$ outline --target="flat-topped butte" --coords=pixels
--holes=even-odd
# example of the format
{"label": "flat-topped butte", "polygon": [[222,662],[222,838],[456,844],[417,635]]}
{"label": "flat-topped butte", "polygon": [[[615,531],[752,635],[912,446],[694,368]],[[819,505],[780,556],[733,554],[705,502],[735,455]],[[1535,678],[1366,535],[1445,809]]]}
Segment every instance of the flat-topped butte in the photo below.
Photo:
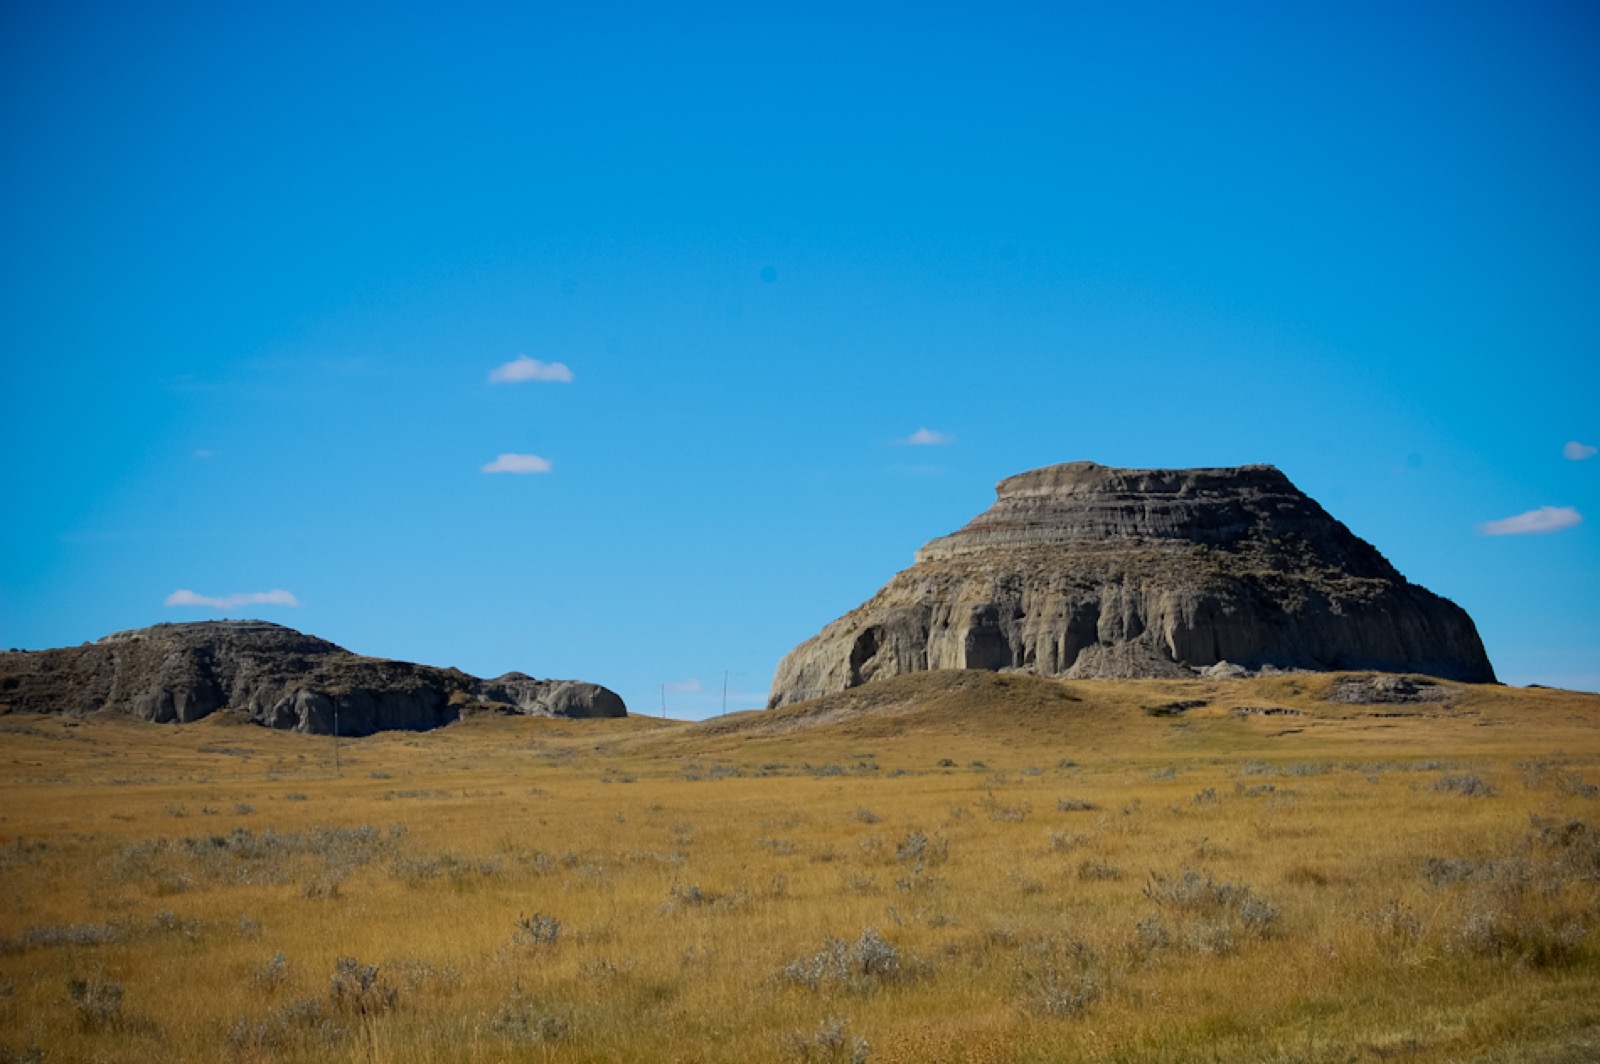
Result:
{"label": "flat-topped butte", "polygon": [[1492,682],[1495,676],[1471,618],[1452,602],[1406,580],[1373,546],[1357,537],[1271,465],[1181,470],[1136,470],[1073,462],[1033,470],[999,482],[996,504],[956,532],[932,541],[875,596],[790,652],[777,669],[769,704],[774,707],[839,691],[879,678],[928,669],[973,668],[1076,678],[1182,677],[1209,670],[1225,672],[1289,669],[1406,671],[1466,682]]}

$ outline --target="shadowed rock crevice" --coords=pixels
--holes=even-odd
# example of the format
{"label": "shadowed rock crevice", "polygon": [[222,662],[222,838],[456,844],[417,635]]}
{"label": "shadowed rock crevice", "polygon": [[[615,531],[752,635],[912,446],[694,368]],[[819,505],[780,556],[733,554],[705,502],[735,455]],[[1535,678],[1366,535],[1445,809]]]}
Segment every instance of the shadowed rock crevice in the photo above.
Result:
{"label": "shadowed rock crevice", "polygon": [[1000,482],[995,505],[953,534],[930,541],[876,596],[792,651],[779,666],[769,704],[776,707],[914,670],[958,668],[1019,671],[1072,678],[1184,677],[1206,668],[1348,670],[1419,673],[1468,682],[1491,682],[1495,677],[1471,619],[1455,604],[1409,582],[1371,545],[1361,540],[1271,466],[1186,470],[1128,470],[1077,462],[1035,470]]}
{"label": "shadowed rock crevice", "polygon": [[164,624],[115,634],[79,647],[0,653],[0,708],[13,711],[70,713],[117,712],[156,722],[193,722],[225,708],[268,727],[322,734],[334,731],[355,737],[383,730],[428,730],[481,711],[567,717],[625,717],[623,700],[605,687],[580,681],[540,680],[515,672],[484,681],[461,671],[356,655],[328,641],[259,620]]}

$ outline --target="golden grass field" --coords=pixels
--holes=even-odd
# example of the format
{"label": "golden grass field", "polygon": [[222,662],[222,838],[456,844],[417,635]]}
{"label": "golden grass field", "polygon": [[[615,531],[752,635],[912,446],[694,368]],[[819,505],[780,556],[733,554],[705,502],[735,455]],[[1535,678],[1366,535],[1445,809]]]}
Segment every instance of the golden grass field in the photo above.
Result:
{"label": "golden grass field", "polygon": [[[188,727],[12,715],[0,720],[0,1061],[1459,1061],[1600,1061],[1600,697],[1559,691],[1450,686],[1447,704],[1351,705],[1326,702],[1329,675],[1219,682],[1063,682],[971,672],[903,677],[817,703],[703,723],[474,718],[430,734],[389,733],[341,743],[337,775],[331,742],[213,718]],[[1163,717],[1145,711],[1177,699],[1208,703]]]}

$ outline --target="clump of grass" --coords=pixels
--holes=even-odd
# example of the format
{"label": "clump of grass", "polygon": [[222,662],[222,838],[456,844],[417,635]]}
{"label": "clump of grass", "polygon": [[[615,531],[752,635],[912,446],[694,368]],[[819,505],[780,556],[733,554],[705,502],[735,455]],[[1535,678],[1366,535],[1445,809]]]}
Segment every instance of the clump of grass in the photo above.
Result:
{"label": "clump of grass", "polygon": [[1554,871],[1561,876],[1587,881],[1600,881],[1600,831],[1581,821],[1573,819],[1558,821],[1533,815],[1530,820],[1533,831],[1529,837],[1529,843],[1541,850]]}
{"label": "clump of grass", "polygon": [[1101,998],[1106,989],[1107,971],[1098,953],[1085,943],[1070,939],[1061,941],[1044,940],[1024,949],[1019,960],[1018,975],[1024,1001],[1035,1010],[1049,1016],[1068,1017],[1080,1014]]}
{"label": "clump of grass", "polygon": [[1433,788],[1436,792],[1457,794],[1466,797],[1492,797],[1498,793],[1494,787],[1473,773],[1463,773],[1461,774],[1448,774],[1435,781]]}
{"label": "clump of grass", "polygon": [[1421,876],[1431,888],[1441,888],[1472,879],[1479,869],[1474,863],[1462,858],[1452,858],[1428,857],[1421,868]]}
{"label": "clump of grass", "polygon": [[1189,919],[1187,930],[1187,942],[1196,952],[1222,954],[1232,952],[1239,937],[1265,938],[1280,915],[1280,910],[1245,884],[1218,882],[1208,873],[1203,876],[1195,870],[1186,868],[1174,877],[1152,872],[1144,890],[1145,896],[1158,905],[1185,914]]}
{"label": "clump of grass", "polygon": [[537,912],[530,916],[523,914],[517,919],[513,938],[514,944],[526,946],[552,946],[556,944],[562,932],[561,920],[552,915]]}
{"label": "clump of grass", "polygon": [[67,981],[68,999],[80,1028],[87,1031],[106,1030],[116,1027],[120,1023],[124,988],[120,981],[91,978],[72,978]]}
{"label": "clump of grass", "polygon": [[476,859],[463,858],[449,853],[440,853],[432,856],[399,856],[391,863],[390,874],[395,878],[417,885],[432,880],[447,879],[454,883],[461,883],[474,879],[486,879],[498,875],[501,870],[501,861],[495,857]]}
{"label": "clump of grass", "polygon": [[1099,808],[1097,804],[1087,799],[1079,798],[1065,798],[1058,800],[1057,805],[1058,811],[1064,812],[1093,811]]}
{"label": "clump of grass", "polygon": [[427,993],[434,997],[451,993],[460,988],[463,978],[461,971],[453,966],[440,966],[421,958],[409,957],[386,960],[383,966],[393,981],[409,994]]}
{"label": "clump of grass", "polygon": [[1488,903],[1472,910],[1453,928],[1447,950],[1452,953],[1511,960],[1528,967],[1545,968],[1566,964],[1576,958],[1587,935],[1587,929],[1581,915],[1539,912],[1534,906]]}
{"label": "clump of grass", "polygon": [[775,856],[788,856],[797,853],[797,848],[791,841],[784,839],[763,837],[756,840],[756,846],[768,848]]}
{"label": "clump of grass", "polygon": [[256,1021],[242,1015],[236,1018],[226,1037],[227,1043],[237,1051],[255,1051],[270,1054],[296,1045],[325,1052],[344,1040],[346,1029],[332,1021],[322,1001],[313,998],[300,1000],[270,1011]]}
{"label": "clump of grass", "polygon": [[123,935],[122,929],[116,924],[91,924],[64,924],[32,925],[17,935],[9,938],[0,937],[0,954],[13,954],[44,948],[98,946],[118,941]]}
{"label": "clump of grass", "polygon": [[827,1018],[814,1033],[792,1032],[786,1040],[789,1055],[802,1064],[866,1064],[871,1054],[871,1046],[865,1038],[849,1034],[849,1019]]}
{"label": "clump of grass", "polygon": [[911,830],[896,847],[896,859],[903,863],[921,866],[941,863],[948,859],[948,841],[940,836],[931,837],[918,830]]}
{"label": "clump of grass", "polygon": [[1423,918],[1414,910],[1406,906],[1397,899],[1391,899],[1378,909],[1361,913],[1360,922],[1371,930],[1380,948],[1389,953],[1396,953],[1408,950],[1422,940],[1426,927]]}
{"label": "clump of grass", "polygon": [[488,1034],[517,1044],[536,1045],[557,1042],[569,1037],[571,1025],[566,1018],[542,1007],[525,996],[519,985],[512,998],[502,1003],[486,1024]]}
{"label": "clump of grass", "polygon": [[1158,914],[1152,914],[1136,925],[1133,939],[1128,945],[1128,951],[1136,957],[1146,957],[1152,953],[1169,948],[1172,942],[1170,932]]}
{"label": "clump of grass", "polygon": [[277,989],[287,979],[289,968],[288,957],[282,952],[278,952],[254,972],[253,980],[257,987],[269,992]]}
{"label": "clump of grass", "polygon": [[1581,798],[1592,799],[1600,796],[1600,785],[1588,784],[1580,774],[1574,773],[1562,773],[1557,779],[1557,788],[1561,793]]}
{"label": "clump of grass", "polygon": [[813,991],[828,988],[842,989],[854,993],[869,993],[886,984],[907,980],[913,975],[913,967],[904,963],[900,951],[881,936],[877,929],[868,927],[854,944],[840,939],[829,939],[817,954],[788,962],[781,976],[791,984]]}
{"label": "clump of grass", "polygon": [[744,906],[749,900],[746,891],[741,889],[726,893],[702,889],[697,883],[676,884],[670,889],[668,901],[663,905],[661,911],[664,915],[677,909],[688,908],[718,910],[736,909]]}
{"label": "clump of grass", "polygon": [[334,1008],[364,1016],[392,1010],[398,1004],[398,990],[382,980],[379,965],[363,965],[355,957],[338,957],[329,988],[329,998]]}
{"label": "clump of grass", "polygon": [[1089,841],[1089,837],[1083,833],[1062,832],[1050,831],[1049,836],[1051,850],[1060,853],[1069,852]]}
{"label": "clump of grass", "polygon": [[991,821],[999,823],[1016,823],[1024,821],[1031,812],[1031,804],[1025,803],[1019,806],[1007,806],[1000,803],[991,792],[984,797],[983,804]]}

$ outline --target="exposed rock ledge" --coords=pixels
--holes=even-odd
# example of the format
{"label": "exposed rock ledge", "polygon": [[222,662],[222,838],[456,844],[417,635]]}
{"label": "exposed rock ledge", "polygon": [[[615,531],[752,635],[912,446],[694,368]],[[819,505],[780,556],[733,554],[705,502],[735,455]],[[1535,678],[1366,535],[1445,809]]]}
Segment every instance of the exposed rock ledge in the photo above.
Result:
{"label": "exposed rock ledge", "polygon": [[359,736],[382,730],[427,730],[476,711],[571,717],[625,717],[622,698],[603,686],[578,681],[537,680],[516,671],[488,681],[457,670],[355,655],[332,643],[282,626],[261,621],[219,621],[155,626],[113,634],[80,647],[0,653],[0,708],[12,711],[85,713],[110,710],[157,722],[191,722],[222,709],[232,709],[267,727],[331,734],[336,718],[339,735]]}
{"label": "exposed rock ledge", "polygon": [[1466,611],[1404,578],[1374,547],[1357,537],[1271,466],[1181,470],[1132,470],[1076,461],[1027,472],[1000,482],[997,503],[954,534],[933,540],[874,597],[793,650],[778,667],[768,705],[773,707],[833,693],[882,677],[929,669],[1013,670],[1072,678],[1182,677],[1225,662],[1242,674],[1267,669],[1354,670],[1417,673],[1466,682],[1493,682],[1494,673]]}

